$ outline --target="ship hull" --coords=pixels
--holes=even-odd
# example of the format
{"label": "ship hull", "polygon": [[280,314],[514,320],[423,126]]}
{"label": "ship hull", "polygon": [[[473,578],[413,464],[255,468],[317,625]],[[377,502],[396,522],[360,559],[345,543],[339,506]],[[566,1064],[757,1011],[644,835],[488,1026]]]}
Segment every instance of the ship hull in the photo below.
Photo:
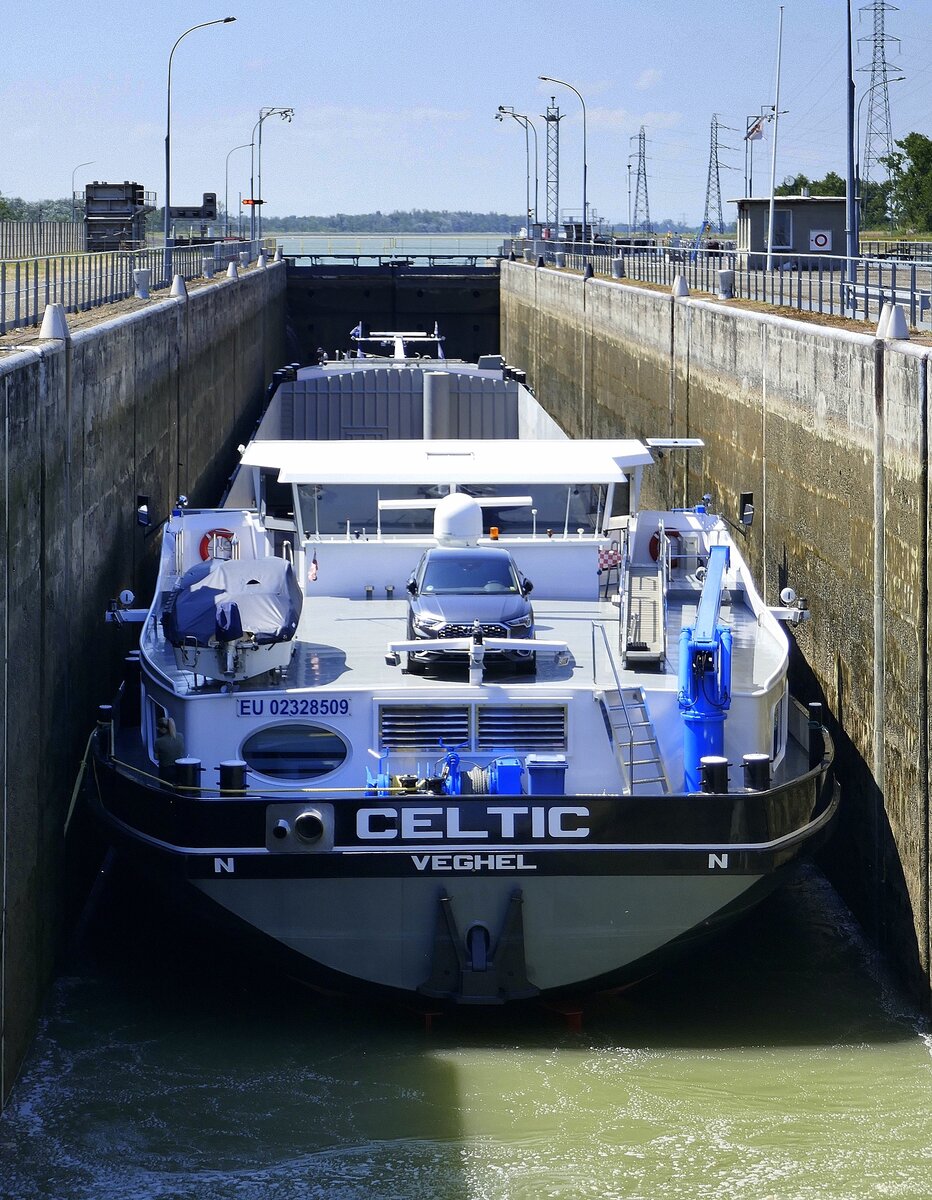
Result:
{"label": "ship hull", "polygon": [[[150,875],[219,924],[265,946],[291,973],[334,989],[375,991],[461,1003],[494,1003],[623,985],[639,978],[748,910],[778,883],[803,851],[812,849],[827,833],[838,805],[830,771],[820,768],[782,787],[754,795],[636,797],[497,797],[494,804],[432,796],[391,800],[376,796],[315,804],[327,829],[320,849],[277,849],[268,832],[290,804],[296,812],[307,804],[275,797],[187,798],[138,778],[103,753],[93,763],[92,808],[109,836]],[[406,829],[420,836],[404,845],[364,844],[367,832],[403,834]],[[676,833],[676,843],[661,838],[663,810]]]}

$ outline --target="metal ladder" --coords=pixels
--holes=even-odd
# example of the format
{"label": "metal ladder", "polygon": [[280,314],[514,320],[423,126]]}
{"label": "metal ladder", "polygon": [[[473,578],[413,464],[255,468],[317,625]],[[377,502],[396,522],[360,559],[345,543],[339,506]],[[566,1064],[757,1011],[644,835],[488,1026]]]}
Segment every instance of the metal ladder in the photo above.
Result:
{"label": "metal ladder", "polygon": [[621,687],[615,694],[619,702],[609,702],[613,693],[606,693],[605,707],[612,730],[616,753],[625,773],[628,777],[632,795],[644,790],[670,793],[669,783],[664,770],[655,731],[647,710],[642,689],[637,686]]}

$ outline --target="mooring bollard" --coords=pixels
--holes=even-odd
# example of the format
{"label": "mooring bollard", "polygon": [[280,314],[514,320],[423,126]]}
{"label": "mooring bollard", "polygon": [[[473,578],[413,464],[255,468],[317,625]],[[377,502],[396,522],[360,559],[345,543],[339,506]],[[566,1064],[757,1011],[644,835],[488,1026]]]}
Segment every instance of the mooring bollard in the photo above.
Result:
{"label": "mooring bollard", "polygon": [[611,259],[611,274],[613,278],[619,279],[625,277],[624,264],[623,257],[618,257]]}
{"label": "mooring bollard", "polygon": [[151,269],[137,269],[133,270],[134,291],[135,298],[146,299],[150,298],[149,288],[151,277]]}
{"label": "mooring bollard", "polygon": [[180,758],[175,761],[176,781],[176,786],[179,790],[183,790],[187,795],[199,795],[200,784],[201,762],[198,758]]}
{"label": "mooring bollard", "polygon": [[246,789],[246,774],[247,764],[242,760],[226,760],[219,763],[219,784],[221,792],[243,793]]}
{"label": "mooring bollard", "polygon": [[202,275],[206,278],[212,278],[215,273],[215,264],[213,256],[204,256],[202,259]]}
{"label": "mooring bollard", "polygon": [[718,270],[718,295],[720,299],[734,299],[735,275],[734,270],[726,269]]}
{"label": "mooring bollard", "polygon": [[729,764],[727,758],[711,755],[701,757],[699,761],[700,771],[700,788],[702,792],[710,794],[728,794],[728,768]]}
{"label": "mooring bollard", "polygon": [[241,251],[238,255],[239,262],[243,267],[247,267],[251,260],[250,251]]}
{"label": "mooring bollard", "polygon": [[566,255],[564,251],[554,251],[554,265],[559,268],[565,267]]}
{"label": "mooring bollard", "polygon": [[766,791],[770,788],[771,778],[771,760],[769,754],[758,752],[743,754],[742,764],[744,772],[744,787],[750,791]]}
{"label": "mooring bollard", "polygon": [[113,719],[114,715],[112,706],[108,704],[98,705],[97,727],[98,742],[103,754],[109,758],[113,757],[114,728]]}

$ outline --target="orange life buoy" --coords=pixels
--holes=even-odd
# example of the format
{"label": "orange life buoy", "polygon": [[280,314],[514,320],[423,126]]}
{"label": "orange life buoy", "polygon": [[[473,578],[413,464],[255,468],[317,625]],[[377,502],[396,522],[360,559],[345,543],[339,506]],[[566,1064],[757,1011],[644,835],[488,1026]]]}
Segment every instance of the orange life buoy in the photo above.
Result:
{"label": "orange life buoy", "polygon": [[232,543],[234,536],[233,532],[227,529],[221,528],[216,528],[208,531],[202,538],[199,547],[200,558],[206,562],[210,557],[210,549],[212,541],[218,537],[226,538]]}
{"label": "orange life buoy", "polygon": [[[657,561],[660,553],[660,547],[661,531],[659,528],[652,536],[649,543],[649,552],[653,561]],[[663,530],[667,539],[674,539],[679,540],[681,535],[678,530],[670,529]],[[671,556],[671,566],[678,566],[678,559]]]}

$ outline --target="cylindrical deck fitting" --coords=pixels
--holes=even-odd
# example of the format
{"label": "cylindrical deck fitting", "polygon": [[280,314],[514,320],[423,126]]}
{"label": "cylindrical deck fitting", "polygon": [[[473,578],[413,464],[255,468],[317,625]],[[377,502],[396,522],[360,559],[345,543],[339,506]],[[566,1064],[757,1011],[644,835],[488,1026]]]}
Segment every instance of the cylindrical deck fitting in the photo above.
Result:
{"label": "cylindrical deck fitting", "polygon": [[219,784],[221,792],[245,793],[246,788],[246,774],[247,764],[242,760],[226,760],[219,763]]}
{"label": "cylindrical deck fitting", "polygon": [[742,762],[744,773],[744,786],[749,791],[761,792],[769,790],[771,782],[771,757],[765,753],[748,753],[743,756]]}
{"label": "cylindrical deck fitting", "polygon": [[700,770],[700,789],[703,793],[714,794],[728,794],[728,771],[729,763],[727,758],[711,755],[702,757],[699,762]]}
{"label": "cylindrical deck fitting", "polygon": [[104,754],[109,758],[113,757],[114,719],[114,707],[108,704],[98,705],[97,725],[98,741]]}
{"label": "cylindrical deck fitting", "polygon": [[141,719],[141,694],[140,687],[141,667],[139,651],[129,653],[124,661],[124,684],[121,697],[120,708],[121,725],[128,727],[139,727]]}
{"label": "cylindrical deck fitting", "polygon": [[184,790],[185,794],[190,795],[199,794],[201,769],[201,760],[196,758],[180,758],[175,762],[176,776],[176,787],[180,790]]}

